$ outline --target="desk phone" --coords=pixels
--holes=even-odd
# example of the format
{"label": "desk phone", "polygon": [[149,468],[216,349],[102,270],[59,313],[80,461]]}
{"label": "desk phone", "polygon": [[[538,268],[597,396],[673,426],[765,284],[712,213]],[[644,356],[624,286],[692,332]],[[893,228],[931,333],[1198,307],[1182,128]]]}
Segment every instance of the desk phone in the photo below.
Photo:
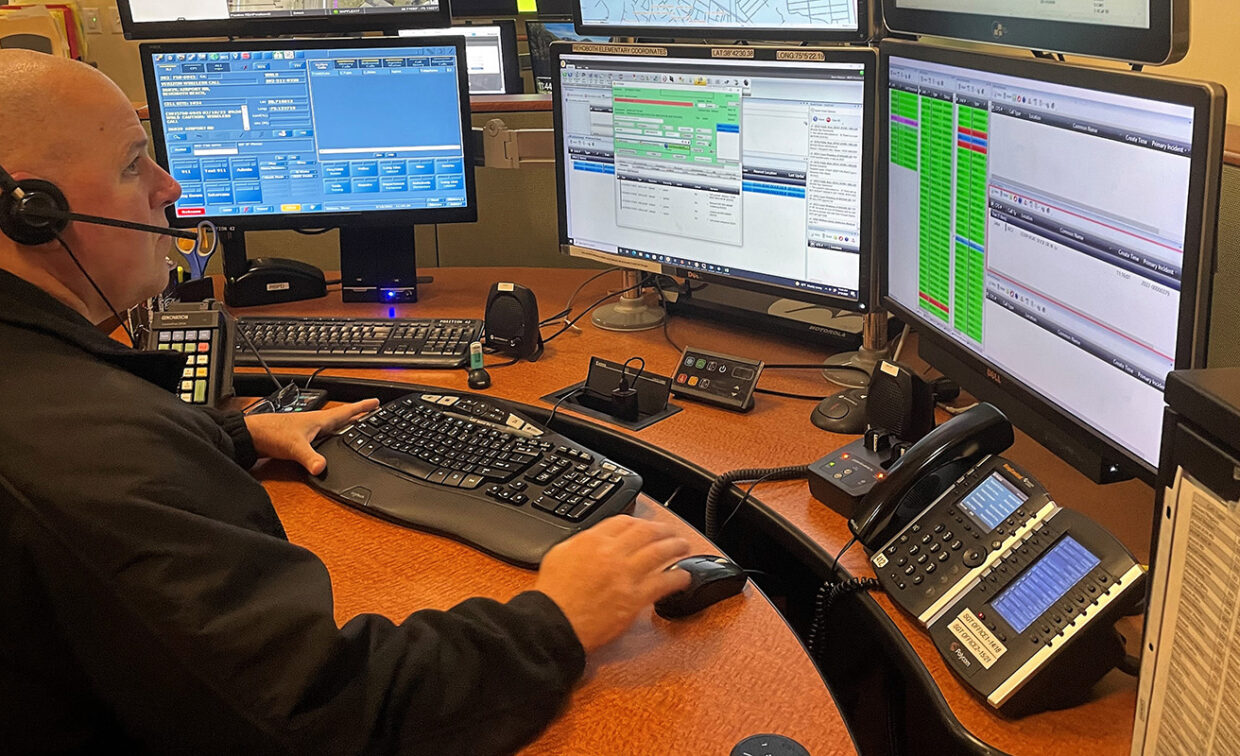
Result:
{"label": "desk phone", "polygon": [[1112,625],[1144,595],[1144,572],[1127,549],[1115,537],[1083,515],[1060,507],[1041,484],[1016,464],[997,455],[988,455],[972,466],[943,493],[870,557],[879,580],[894,602],[918,619],[954,672],[995,708],[1011,715],[1076,703],[1100,677],[1123,659],[1124,645]]}

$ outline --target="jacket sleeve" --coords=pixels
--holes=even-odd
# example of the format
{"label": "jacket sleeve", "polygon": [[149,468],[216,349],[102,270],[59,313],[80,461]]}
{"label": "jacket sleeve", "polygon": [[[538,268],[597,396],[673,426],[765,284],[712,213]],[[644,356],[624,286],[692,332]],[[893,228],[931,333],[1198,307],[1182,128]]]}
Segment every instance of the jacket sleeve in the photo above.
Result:
{"label": "jacket sleeve", "polygon": [[[213,519],[186,508],[166,505],[167,499],[199,495],[182,478],[157,476],[127,484],[123,493],[87,485],[70,505],[32,499],[23,514],[23,550],[32,557],[58,630],[65,633],[96,694],[129,733],[153,752],[204,753],[488,754],[510,752],[537,734],[556,715],[584,668],[585,654],[566,618],[546,595],[526,592],[505,603],[473,598],[447,611],[419,611],[397,623],[376,615],[361,615],[339,628],[334,620],[331,584],[323,562],[305,549],[237,523]],[[209,455],[194,473],[204,490],[229,491],[233,508],[271,507],[261,486],[221,455]]]}
{"label": "jacket sleeve", "polygon": [[201,408],[203,412],[215,422],[224,433],[224,442],[221,451],[230,456],[244,469],[249,470],[258,462],[258,456],[243,414],[237,411],[225,411],[212,408]]}

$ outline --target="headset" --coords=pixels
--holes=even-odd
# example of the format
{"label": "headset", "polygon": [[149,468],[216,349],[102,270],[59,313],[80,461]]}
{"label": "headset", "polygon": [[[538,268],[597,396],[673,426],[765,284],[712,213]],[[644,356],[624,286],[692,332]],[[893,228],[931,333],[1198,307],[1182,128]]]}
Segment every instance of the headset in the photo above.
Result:
{"label": "headset", "polygon": [[205,220],[194,230],[176,229],[72,212],[64,194],[54,183],[40,179],[16,180],[0,165],[0,232],[19,244],[27,246],[37,246],[58,241],[125,330],[134,344],[134,338],[123,320],[62,238],[61,234],[72,221],[157,234],[194,241],[194,248],[184,254],[208,257],[214,252],[218,237],[214,224]]}

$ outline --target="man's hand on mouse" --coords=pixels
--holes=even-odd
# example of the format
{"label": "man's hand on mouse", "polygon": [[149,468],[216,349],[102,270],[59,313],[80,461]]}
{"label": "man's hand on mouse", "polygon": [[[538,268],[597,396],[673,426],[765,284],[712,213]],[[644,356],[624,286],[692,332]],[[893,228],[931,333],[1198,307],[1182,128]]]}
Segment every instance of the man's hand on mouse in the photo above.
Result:
{"label": "man's hand on mouse", "polygon": [[572,625],[586,652],[602,647],[625,631],[641,611],[658,599],[689,587],[691,576],[683,570],[665,571],[669,565],[690,554],[690,543],[677,535],[671,526],[620,515],[608,519],[552,548],[543,559],[535,587],[555,601]]}
{"label": "man's hand on mouse", "polygon": [[321,433],[330,433],[356,420],[378,408],[379,402],[375,398],[363,401],[318,411],[295,413],[271,413],[246,416],[245,421],[257,454],[262,457],[294,461],[301,464],[309,473],[317,475],[326,468],[326,459],[311,446],[311,442]]}

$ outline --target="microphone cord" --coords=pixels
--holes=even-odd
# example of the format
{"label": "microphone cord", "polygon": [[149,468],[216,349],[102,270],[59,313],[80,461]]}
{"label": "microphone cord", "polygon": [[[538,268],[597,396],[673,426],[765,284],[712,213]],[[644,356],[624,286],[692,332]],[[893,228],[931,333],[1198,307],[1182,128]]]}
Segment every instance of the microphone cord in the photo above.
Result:
{"label": "microphone cord", "polygon": [[60,234],[56,233],[55,238],[104,303],[128,337],[133,348],[138,349],[134,334],[100,288],[82,265],[72,250]]}

